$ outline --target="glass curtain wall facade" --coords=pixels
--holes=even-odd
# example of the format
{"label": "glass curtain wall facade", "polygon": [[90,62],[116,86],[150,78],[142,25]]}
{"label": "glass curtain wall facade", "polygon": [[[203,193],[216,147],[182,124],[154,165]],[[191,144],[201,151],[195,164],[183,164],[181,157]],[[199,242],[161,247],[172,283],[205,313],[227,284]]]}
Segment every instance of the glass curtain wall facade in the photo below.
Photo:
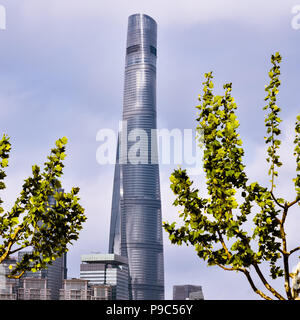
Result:
{"label": "glass curtain wall facade", "polygon": [[164,299],[164,271],[162,233],[161,203],[160,196],[159,169],[157,158],[157,144],[156,127],[156,69],[157,47],[157,23],[150,17],[143,14],[134,14],[129,17],[127,39],[125,67],[125,74],[122,129],[119,134],[117,156],[115,169],[109,245],[109,252],[128,257],[129,268],[129,285],[130,299],[139,300]]}
{"label": "glass curtain wall facade", "polygon": [[[65,253],[60,257],[58,258],[50,265],[45,269],[39,270],[37,272],[27,271],[25,273],[20,280],[20,286],[23,286],[23,280],[27,278],[32,278],[47,279],[47,283],[48,287],[51,291],[51,300],[59,300],[59,291],[62,287],[63,280],[67,278],[67,253]],[[31,252],[29,251],[22,251],[18,253],[18,261],[21,261],[24,254]]]}
{"label": "glass curtain wall facade", "polygon": [[81,260],[82,262],[80,266],[80,279],[88,280],[90,285],[109,285],[111,288],[111,300],[129,300],[128,287],[128,261],[126,257],[119,256],[114,254],[91,254],[89,255],[82,255]]}

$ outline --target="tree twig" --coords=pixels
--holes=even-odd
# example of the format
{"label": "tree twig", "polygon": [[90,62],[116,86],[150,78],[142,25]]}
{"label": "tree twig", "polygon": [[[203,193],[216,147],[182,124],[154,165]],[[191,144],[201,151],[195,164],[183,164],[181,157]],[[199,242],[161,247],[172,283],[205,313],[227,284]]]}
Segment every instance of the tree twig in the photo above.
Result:
{"label": "tree twig", "polygon": [[278,206],[284,209],[286,207],[284,205],[280,204],[276,198],[273,193],[273,191],[270,192],[270,193],[273,199]]}
{"label": "tree twig", "polygon": [[293,249],[289,252],[290,255],[295,252],[299,250],[300,250],[300,246],[298,247],[297,247]]}
{"label": "tree twig", "polygon": [[300,200],[300,198],[297,197],[295,200],[289,203],[287,203],[287,207],[289,208],[295,204]]}

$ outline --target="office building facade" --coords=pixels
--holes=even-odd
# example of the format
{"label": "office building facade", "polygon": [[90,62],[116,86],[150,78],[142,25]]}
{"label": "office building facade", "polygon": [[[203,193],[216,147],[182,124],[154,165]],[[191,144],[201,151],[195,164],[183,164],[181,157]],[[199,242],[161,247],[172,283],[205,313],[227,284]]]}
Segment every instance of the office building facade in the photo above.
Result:
{"label": "office building facade", "polygon": [[112,286],[108,285],[91,285],[89,281],[87,280],[73,278],[71,279],[67,279],[63,281],[63,287],[60,291],[60,300],[112,300]]}
{"label": "office building facade", "polygon": [[174,285],[173,288],[173,300],[204,300],[203,292],[202,290],[202,286],[190,285]]}
{"label": "office building facade", "polygon": [[[29,278],[43,279],[47,279],[47,289],[49,289],[51,293],[51,300],[59,300],[59,290],[62,288],[63,280],[67,278],[67,265],[66,267],[67,259],[67,254],[65,253],[54,261],[47,268],[34,272],[30,271],[26,271],[24,275],[20,278],[20,286],[23,287],[23,283],[24,279]],[[25,251],[21,251],[18,255],[18,261],[21,261],[23,255],[30,252]],[[28,285],[27,288],[28,290]]]}
{"label": "office building facade", "polygon": [[129,274],[129,299],[146,300],[155,300],[164,299],[164,270],[161,207],[159,173],[159,168],[157,159],[156,112],[156,69],[157,47],[157,23],[150,17],[143,14],[134,14],[129,17],[127,38],[122,128],[119,135],[114,180],[109,245],[109,253],[114,253],[128,258]]}
{"label": "office building facade", "polygon": [[48,280],[44,278],[28,278],[28,277],[22,280],[22,287],[18,289],[18,300],[51,300],[51,291],[48,286]]}
{"label": "office building facade", "polygon": [[97,290],[95,286],[107,285],[111,287],[111,293],[104,293],[108,296],[113,300],[129,300],[128,283],[128,258],[113,254],[89,254],[81,256],[80,275],[80,279],[87,280],[89,281],[89,285],[90,287],[94,286],[95,293]]}
{"label": "office building facade", "polygon": [[8,258],[10,259],[5,259],[0,265],[0,300],[17,300],[17,292],[19,284],[19,280],[17,279],[11,279],[6,276],[10,273],[9,266],[15,267],[17,260],[14,258]]}

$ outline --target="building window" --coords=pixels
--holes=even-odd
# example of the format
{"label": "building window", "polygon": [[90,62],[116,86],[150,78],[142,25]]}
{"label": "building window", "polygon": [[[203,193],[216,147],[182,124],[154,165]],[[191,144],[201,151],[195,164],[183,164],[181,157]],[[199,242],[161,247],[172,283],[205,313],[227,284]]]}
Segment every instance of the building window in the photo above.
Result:
{"label": "building window", "polygon": [[150,52],[156,56],[157,56],[157,50],[154,46],[150,46]]}
{"label": "building window", "polygon": [[134,45],[132,46],[131,46],[126,49],[126,53],[129,54],[140,51],[140,47],[142,46],[138,45]]}

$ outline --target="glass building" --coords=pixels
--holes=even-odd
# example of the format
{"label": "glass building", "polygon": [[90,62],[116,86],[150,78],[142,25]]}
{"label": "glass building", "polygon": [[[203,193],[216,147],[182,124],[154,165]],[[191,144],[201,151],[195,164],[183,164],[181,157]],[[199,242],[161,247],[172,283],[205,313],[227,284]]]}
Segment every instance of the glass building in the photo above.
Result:
{"label": "glass building", "polygon": [[126,257],[119,256],[115,254],[89,254],[87,255],[82,255],[81,258],[82,262],[80,266],[80,279],[84,280],[88,280],[90,287],[94,290],[101,288],[101,285],[107,285],[111,287],[111,294],[110,298],[113,300],[129,300],[128,287],[128,261]]}
{"label": "glass building", "polygon": [[174,285],[173,288],[173,300],[204,300],[203,292],[202,290],[202,286],[190,285]]}
{"label": "glass building", "polygon": [[[67,278],[67,265],[66,267],[67,259],[67,254],[65,253],[60,257],[58,258],[50,264],[45,269],[39,270],[35,272],[30,271],[26,271],[20,279],[20,286],[23,287],[23,283],[24,279],[28,278],[43,279],[47,279],[47,289],[50,289],[51,295],[51,300],[59,300],[59,290],[62,288],[63,280]],[[30,251],[22,251],[18,253],[18,261],[21,262],[22,258],[26,253],[30,253]],[[27,289],[28,287],[30,283],[28,282]]]}
{"label": "glass building", "polygon": [[0,265],[0,300],[17,300],[17,292],[19,284],[19,280],[17,279],[12,279],[7,277],[10,273],[11,272],[9,268],[10,264],[14,268],[15,267],[17,262],[15,258],[8,258],[10,259],[5,259]]}
{"label": "glass building", "polygon": [[129,273],[129,298],[136,300],[155,300],[164,299],[164,271],[160,188],[158,159],[157,154],[156,117],[156,70],[157,48],[157,23],[150,17],[143,14],[134,14],[129,17],[128,24],[125,69],[125,80],[124,87],[122,128],[119,133],[116,164],[115,169],[110,229],[109,252],[128,257]]}

